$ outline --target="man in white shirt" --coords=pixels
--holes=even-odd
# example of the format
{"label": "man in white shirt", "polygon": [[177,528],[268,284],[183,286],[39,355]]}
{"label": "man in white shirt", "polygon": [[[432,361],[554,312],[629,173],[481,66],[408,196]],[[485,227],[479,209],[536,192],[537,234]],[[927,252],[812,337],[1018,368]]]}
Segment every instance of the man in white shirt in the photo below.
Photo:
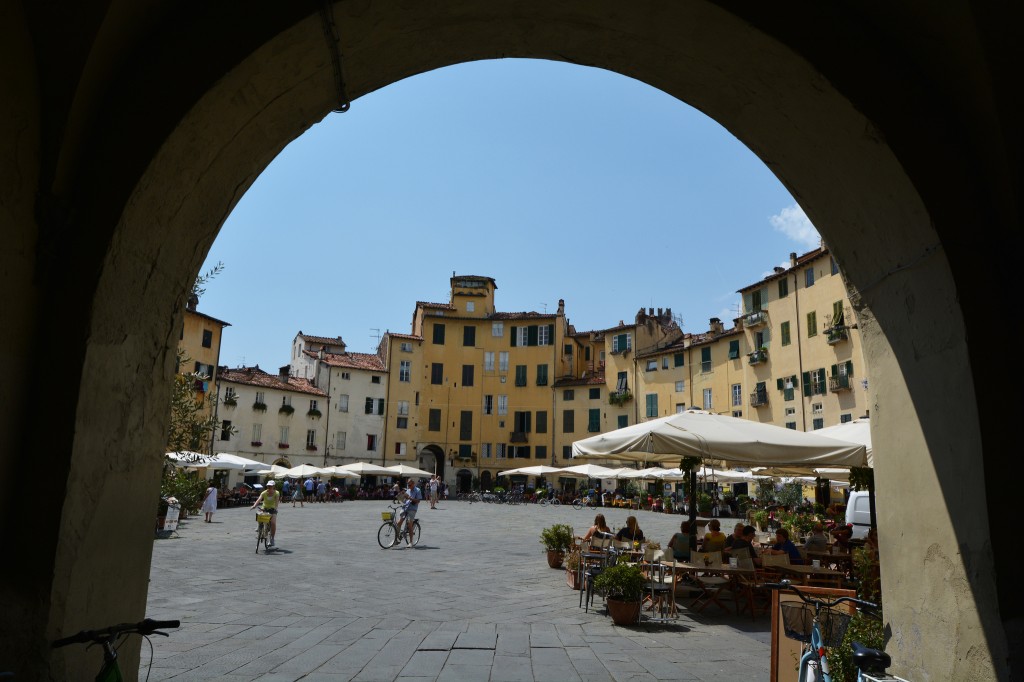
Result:
{"label": "man in white shirt", "polygon": [[438,498],[438,491],[439,483],[437,475],[434,475],[431,479],[429,483],[430,509],[435,509]]}

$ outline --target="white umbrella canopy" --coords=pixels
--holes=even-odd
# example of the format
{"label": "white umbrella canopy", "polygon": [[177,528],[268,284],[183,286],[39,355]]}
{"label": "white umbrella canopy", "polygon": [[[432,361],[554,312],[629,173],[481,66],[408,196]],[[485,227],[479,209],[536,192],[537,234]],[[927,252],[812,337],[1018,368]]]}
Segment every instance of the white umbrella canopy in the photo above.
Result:
{"label": "white umbrella canopy", "polygon": [[396,473],[382,466],[364,462],[355,462],[355,463],[337,466],[335,470],[340,473],[343,470],[362,475],[375,475],[392,476]]}
{"label": "white umbrella canopy", "polygon": [[334,466],[330,467],[326,467],[322,469],[323,475],[332,476],[339,478],[350,478],[357,479],[361,477],[359,473],[346,469],[341,466]]}
{"label": "white umbrella canopy", "polygon": [[275,478],[285,478],[298,477],[317,476],[325,474],[325,469],[321,467],[317,467],[307,464],[303,464],[286,470],[275,475]]}
{"label": "white umbrella canopy", "polygon": [[218,453],[213,456],[194,452],[175,452],[166,454],[179,466],[193,468],[205,468],[240,471],[244,470],[251,466],[267,467],[268,466],[258,461],[240,457],[229,453]]}
{"label": "white umbrella canopy", "polygon": [[503,471],[498,473],[499,476],[518,474],[525,475],[533,475],[537,476],[560,472],[563,469],[544,465],[536,465]]}
{"label": "white umbrella canopy", "polygon": [[873,467],[873,452],[869,418],[863,417],[848,422],[842,423],[816,430],[814,434],[853,443],[863,444],[866,448],[867,466]]}
{"label": "white umbrella canopy", "polygon": [[176,466],[184,468],[194,468],[198,469],[207,467],[208,456],[200,453],[189,451],[181,451],[177,452],[170,452],[166,453],[166,457]]}
{"label": "white umbrella canopy", "polygon": [[683,412],[637,424],[574,442],[572,447],[573,457],[616,459],[633,461],[678,463],[682,456],[693,456],[728,462],[733,465],[752,466],[864,466],[867,460],[865,446],[776,426],[723,415],[695,412]]}
{"label": "white umbrella canopy", "polygon": [[594,464],[582,464],[573,466],[562,468],[556,473],[561,477],[584,478],[591,478],[595,479],[610,478],[609,474],[614,470],[612,469]]}
{"label": "white umbrella canopy", "polygon": [[433,476],[433,473],[417,468],[402,464],[385,467],[393,475],[406,476]]}

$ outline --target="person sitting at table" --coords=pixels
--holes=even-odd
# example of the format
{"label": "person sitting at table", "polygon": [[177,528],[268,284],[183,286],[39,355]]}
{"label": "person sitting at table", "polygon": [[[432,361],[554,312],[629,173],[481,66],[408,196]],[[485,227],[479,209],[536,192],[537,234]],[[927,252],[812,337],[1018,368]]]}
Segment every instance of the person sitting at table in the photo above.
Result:
{"label": "person sitting at table", "polygon": [[610,534],[611,531],[606,522],[604,515],[599,513],[595,517],[593,525],[588,530],[581,540],[585,542],[590,540],[596,536],[601,538],[601,534]]}
{"label": "person sitting at table", "polygon": [[[747,525],[743,527],[740,539],[734,541],[732,547],[725,550],[725,553],[730,555],[730,559],[734,555],[738,555],[737,558],[741,558],[744,555],[748,556],[753,561],[755,565],[761,563],[754,545],[756,534],[755,526]],[[748,550],[745,552],[740,550]]]}
{"label": "person sitting at table", "polygon": [[776,543],[763,550],[762,554],[778,555],[785,554],[789,555],[791,564],[803,564],[803,559],[798,548],[790,539],[789,529],[783,528],[776,529]]}
{"label": "person sitting at table", "polygon": [[827,552],[828,546],[827,538],[824,533],[824,528],[822,523],[818,522],[813,525],[812,531],[805,541],[804,546],[805,552],[816,552],[823,553]]}
{"label": "person sitting at table", "polygon": [[740,522],[735,524],[733,533],[726,538],[724,551],[728,551],[733,545],[735,541],[743,539],[743,530],[745,526],[744,522]]}
{"label": "person sitting at table", "polygon": [[645,539],[643,532],[639,527],[635,516],[629,516],[626,520],[626,526],[619,530],[615,539],[622,541],[628,541],[632,543],[641,542]]}
{"label": "person sitting at table", "polygon": [[706,553],[719,551],[723,551],[726,545],[726,536],[721,531],[720,521],[714,518],[709,521],[708,526],[709,532],[705,534],[702,546],[702,551]]}
{"label": "person sitting at table", "polygon": [[833,549],[833,553],[842,554],[849,554],[851,549],[850,540],[852,536],[852,528],[848,526],[839,526],[831,531],[834,540]]}
{"label": "person sitting at table", "polygon": [[680,527],[680,531],[674,534],[667,544],[673,553],[673,557],[675,561],[689,562],[691,557],[691,553],[696,550],[696,537],[690,534],[690,521],[683,521]]}
{"label": "person sitting at table", "polygon": [[663,511],[662,502],[661,497],[653,497],[650,507],[650,511],[655,512],[659,512]]}

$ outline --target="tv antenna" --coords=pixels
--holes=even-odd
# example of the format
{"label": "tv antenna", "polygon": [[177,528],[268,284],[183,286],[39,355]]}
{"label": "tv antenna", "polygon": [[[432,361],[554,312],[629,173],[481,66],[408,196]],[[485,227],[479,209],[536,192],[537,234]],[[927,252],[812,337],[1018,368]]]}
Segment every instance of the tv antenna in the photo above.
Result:
{"label": "tv antenna", "polygon": [[682,314],[677,313],[673,313],[672,318],[673,322],[682,330],[684,326],[684,322]]}
{"label": "tv antenna", "polygon": [[539,304],[542,305],[544,314],[546,314],[547,310],[547,305],[549,304],[541,302],[543,303]]}
{"label": "tv antenna", "polygon": [[371,333],[370,338],[375,340],[379,346],[381,337],[379,328],[370,328],[370,332],[375,332],[376,334]]}

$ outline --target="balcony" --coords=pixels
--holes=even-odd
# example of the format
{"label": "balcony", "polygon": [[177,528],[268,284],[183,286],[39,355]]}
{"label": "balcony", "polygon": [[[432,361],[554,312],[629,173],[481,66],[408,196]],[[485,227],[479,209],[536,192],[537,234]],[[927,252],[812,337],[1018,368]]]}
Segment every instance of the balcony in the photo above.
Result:
{"label": "balcony", "polygon": [[620,406],[633,399],[633,395],[629,389],[623,389],[609,393],[609,403],[615,405]]}
{"label": "balcony", "polygon": [[848,391],[852,390],[852,386],[851,377],[848,375],[829,376],[829,388],[830,392]]}
{"label": "balcony", "polygon": [[826,340],[829,345],[833,345],[849,339],[849,328],[845,325],[838,325],[836,326],[830,327],[825,330]]}
{"label": "balcony", "polygon": [[762,310],[749,313],[745,315],[743,324],[745,328],[756,328],[765,325],[768,321],[767,311]]}
{"label": "balcony", "polygon": [[767,390],[758,390],[750,393],[750,405],[753,407],[760,407],[768,404],[768,394]]}
{"label": "balcony", "polygon": [[528,434],[525,432],[510,432],[510,443],[528,443]]}
{"label": "balcony", "polygon": [[758,365],[767,362],[768,358],[768,353],[766,348],[761,348],[748,354],[748,360],[750,365]]}

